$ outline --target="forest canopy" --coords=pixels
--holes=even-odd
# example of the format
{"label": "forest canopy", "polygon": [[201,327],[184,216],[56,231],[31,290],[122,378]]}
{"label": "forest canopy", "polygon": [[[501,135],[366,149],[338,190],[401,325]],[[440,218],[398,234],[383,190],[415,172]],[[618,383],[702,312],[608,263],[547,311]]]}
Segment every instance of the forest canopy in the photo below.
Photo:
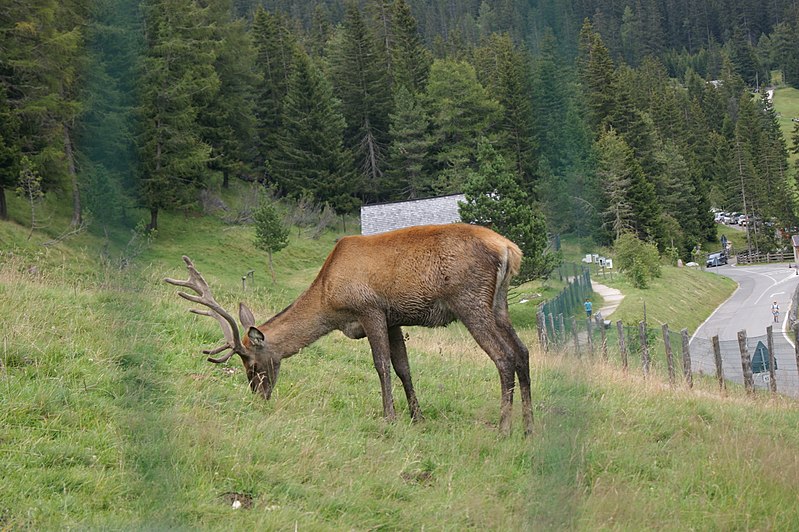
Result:
{"label": "forest canopy", "polygon": [[544,219],[549,233],[574,233],[607,244],[626,233],[687,256],[699,244],[716,238],[711,207],[742,212],[780,226],[796,226],[797,188],[788,153],[797,151],[798,127],[790,140],[783,137],[767,89],[778,82],[799,88],[799,9],[791,1],[533,1],[371,0],[358,2],[279,0],[38,0],[10,3],[0,14],[0,218],[8,218],[6,194],[14,194],[26,176],[36,175],[39,189],[71,199],[73,225],[134,225],[145,215],[149,229],[157,228],[159,211],[195,209],[202,191],[240,179],[264,183],[281,196],[326,205],[340,214],[353,213],[360,204],[462,192],[481,170],[478,145],[485,142],[505,167],[492,170],[510,178],[540,227]]}

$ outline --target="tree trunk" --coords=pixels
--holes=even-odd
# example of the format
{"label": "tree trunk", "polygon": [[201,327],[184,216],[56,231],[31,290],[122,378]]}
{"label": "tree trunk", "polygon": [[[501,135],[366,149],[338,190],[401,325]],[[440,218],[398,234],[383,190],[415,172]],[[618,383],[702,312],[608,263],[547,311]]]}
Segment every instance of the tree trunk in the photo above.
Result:
{"label": "tree trunk", "polygon": [[272,283],[275,284],[276,282],[276,277],[273,265],[272,256],[272,252],[268,250],[268,260],[271,277],[272,279]]}
{"label": "tree trunk", "polygon": [[158,216],[158,207],[151,207],[150,211],[151,217],[151,221],[147,227],[148,231],[157,230]]}
{"label": "tree trunk", "polygon": [[223,179],[222,188],[224,189],[228,189],[229,187],[229,171],[227,168],[223,170]]}
{"label": "tree trunk", "polygon": [[64,145],[72,189],[72,198],[73,208],[72,217],[70,225],[74,227],[81,225],[82,221],[82,215],[81,202],[73,150],[68,128],[65,123],[64,128]]}
{"label": "tree trunk", "polygon": [[0,185],[0,219],[4,220],[8,220],[8,213],[6,200],[5,189]]}

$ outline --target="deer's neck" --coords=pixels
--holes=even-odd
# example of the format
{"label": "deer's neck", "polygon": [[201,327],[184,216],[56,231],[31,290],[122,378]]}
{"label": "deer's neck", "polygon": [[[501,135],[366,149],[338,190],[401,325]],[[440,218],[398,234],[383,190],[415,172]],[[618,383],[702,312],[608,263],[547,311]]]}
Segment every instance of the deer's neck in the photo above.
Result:
{"label": "deer's neck", "polygon": [[288,307],[259,327],[264,333],[269,344],[285,358],[293,355],[303,348],[332,331],[334,327],[330,325],[321,307],[321,300],[315,290],[309,290],[304,293]]}

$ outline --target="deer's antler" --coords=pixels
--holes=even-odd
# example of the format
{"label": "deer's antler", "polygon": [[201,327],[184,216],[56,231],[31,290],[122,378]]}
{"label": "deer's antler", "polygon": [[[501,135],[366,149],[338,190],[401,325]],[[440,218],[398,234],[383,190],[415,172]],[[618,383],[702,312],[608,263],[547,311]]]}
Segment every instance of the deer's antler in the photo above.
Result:
{"label": "deer's antler", "polygon": [[222,329],[226,343],[212,350],[202,350],[205,355],[215,355],[226,350],[231,350],[226,354],[217,358],[209,356],[207,360],[216,363],[222,363],[228,361],[235,353],[246,357],[246,351],[241,341],[238,325],[233,317],[216,302],[207,283],[203,277],[197,270],[189,257],[182,256],[189,272],[189,279],[185,281],[165,278],[165,282],[176,286],[189,288],[199,295],[194,295],[178,291],[178,295],[188,300],[206,307],[211,310],[203,310],[191,309],[190,312],[200,315],[212,317],[218,321]]}

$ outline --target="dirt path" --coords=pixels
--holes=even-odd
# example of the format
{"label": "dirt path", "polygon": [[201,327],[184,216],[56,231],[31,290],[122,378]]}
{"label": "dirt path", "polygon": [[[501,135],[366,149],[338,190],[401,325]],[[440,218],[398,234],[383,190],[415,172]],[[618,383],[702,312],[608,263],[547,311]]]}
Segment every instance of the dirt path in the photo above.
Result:
{"label": "dirt path", "polygon": [[602,297],[604,301],[599,310],[603,318],[607,318],[617,309],[624,297],[624,295],[617,289],[592,281],[592,289]]}

